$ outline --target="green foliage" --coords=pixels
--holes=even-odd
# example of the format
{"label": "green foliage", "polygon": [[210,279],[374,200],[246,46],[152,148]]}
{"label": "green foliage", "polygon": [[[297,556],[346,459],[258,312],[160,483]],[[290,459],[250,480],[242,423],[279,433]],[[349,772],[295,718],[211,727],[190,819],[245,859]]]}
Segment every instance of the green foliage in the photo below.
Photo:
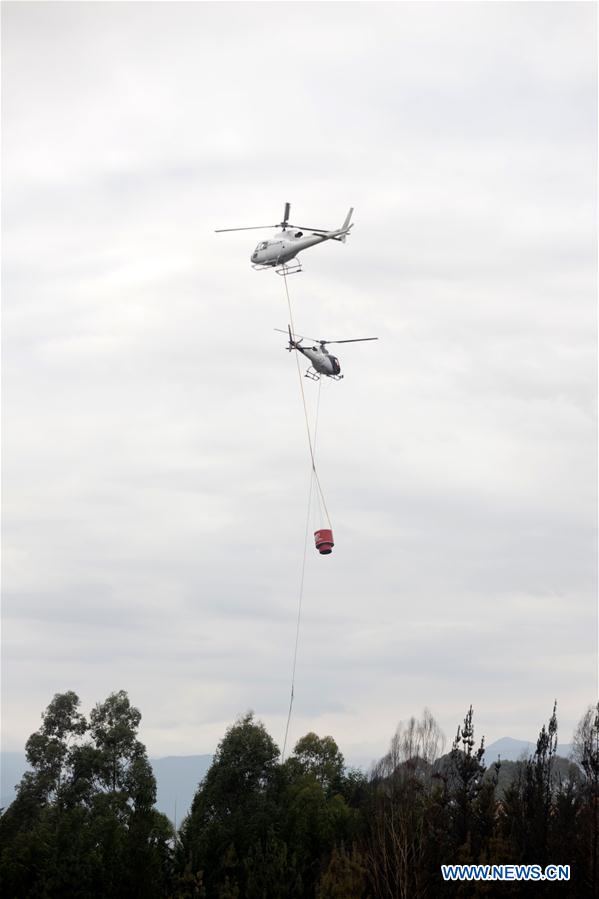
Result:
{"label": "green foliage", "polygon": [[312,776],[326,792],[340,789],[344,766],[344,759],[331,735],[320,738],[314,733],[310,732],[298,741],[294,749],[292,761],[302,773]]}
{"label": "green foliage", "polygon": [[[131,706],[127,694],[123,691],[110,695],[105,702],[97,705],[91,712],[89,730],[97,751],[95,773],[101,788],[113,792],[126,789],[130,769],[136,761],[145,757],[145,749],[137,739],[137,731],[141,718],[140,711]],[[150,804],[156,799],[154,794]]]}
{"label": "green foliage", "polygon": [[285,762],[283,769],[285,784],[281,797],[281,830],[286,841],[294,850],[303,890],[299,895],[312,896],[322,873],[330,862],[330,858],[336,844],[351,844],[357,838],[361,828],[360,813],[355,805],[360,789],[365,787],[365,779],[355,772],[345,773],[343,757],[332,737],[319,738],[315,733],[309,733],[296,744],[293,755]]}
{"label": "green foliage", "polygon": [[316,899],[368,899],[368,881],[366,860],[354,844],[351,853],[346,852],[345,848],[342,843],[341,847],[334,846],[328,866],[322,875],[317,886],[315,895]]}
{"label": "green foliage", "polygon": [[[574,762],[557,759],[557,709],[542,728],[532,757],[519,763],[496,763],[487,771],[483,762],[484,741],[475,741],[473,710],[469,709],[448,755],[440,756],[441,734],[429,711],[397,728],[388,752],[373,769],[370,778],[347,768],[333,737],[308,733],[298,741],[291,756],[282,764],[274,740],[250,712],[226,731],[176,839],[169,821],[155,809],[156,785],[144,748],[137,735],[141,715],[122,690],[94,708],[87,722],[74,692],[55,696],[42,718],[42,727],[26,743],[32,771],[23,776],[16,799],[0,819],[2,891],[9,899],[71,897],[206,899],[427,899],[432,896],[483,897],[498,895],[495,885],[483,882],[443,883],[440,873],[441,863],[555,863],[572,865],[572,881],[559,887],[563,897],[598,897],[599,793],[599,707],[587,710],[574,737]],[[531,895],[530,885],[515,882],[501,885],[501,896]],[[550,883],[535,883],[534,895],[549,895],[554,889]]]}
{"label": "green foliage", "polygon": [[577,844],[577,857],[581,881],[588,896],[597,899],[599,895],[599,703],[594,707],[590,707],[580,721],[574,736],[574,757],[586,777],[581,789],[581,800],[578,815],[580,823],[579,829],[581,836]]}
{"label": "green foliage", "polygon": [[49,796],[56,793],[59,789],[69,763],[70,741],[83,735],[88,728],[85,719],[78,711],[79,699],[74,692],[55,695],[42,717],[43,721],[42,727],[30,737],[26,744],[26,753],[29,763],[37,772],[39,785],[46,788]]}
{"label": "green foliage", "polygon": [[502,829],[512,844],[517,860],[526,863],[546,864],[548,860],[548,844],[550,823],[553,809],[554,789],[553,771],[557,744],[557,726],[556,709],[555,705],[547,728],[543,725],[532,757],[518,765],[518,776],[506,791],[501,813]]}
{"label": "green foliage", "polygon": [[269,835],[271,822],[276,815],[275,796],[279,750],[261,723],[254,722],[252,713],[247,713],[229,729],[218,747],[211,765],[194,798],[191,809],[180,830],[179,868],[194,878],[202,871],[202,883],[208,897],[233,894],[237,888],[245,892],[247,874],[243,860],[265,850]]}
{"label": "green foliage", "polygon": [[453,826],[455,841],[458,847],[471,842],[479,811],[479,801],[486,768],[482,761],[484,754],[484,737],[475,751],[475,744],[472,706],[470,706],[462,727],[458,727],[458,731],[451,750],[451,784],[454,803]]}
{"label": "green foliage", "polygon": [[343,758],[333,738],[308,734],[297,743],[294,753],[284,764],[280,764],[278,749],[262,725],[249,712],[230,728],[219,745],[212,764],[195,796],[190,813],[181,828],[178,856],[181,896],[194,895],[190,886],[199,876],[207,899],[239,891],[240,896],[257,899],[313,896],[319,878],[329,862],[335,843],[351,839],[357,830],[358,812],[348,804],[365,784],[364,778],[354,773],[347,780],[344,775]]}
{"label": "green foliage", "polygon": [[136,738],[141,713],[131,706],[125,691],[110,696],[91,713],[89,725],[78,710],[79,698],[72,692],[55,696],[43,716],[42,726],[27,742],[27,757],[34,770],[25,774],[19,786],[17,796],[0,821],[3,849],[0,858],[0,873],[6,896],[31,897],[156,897],[165,895],[170,875],[172,828],[168,819],[153,808],[157,787],[143,746]]}

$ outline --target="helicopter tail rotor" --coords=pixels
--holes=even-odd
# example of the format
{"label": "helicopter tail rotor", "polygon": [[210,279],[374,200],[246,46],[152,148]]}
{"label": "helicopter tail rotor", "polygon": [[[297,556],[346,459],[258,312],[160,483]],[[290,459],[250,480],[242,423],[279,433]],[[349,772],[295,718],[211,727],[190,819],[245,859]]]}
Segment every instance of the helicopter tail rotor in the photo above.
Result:
{"label": "helicopter tail rotor", "polygon": [[303,338],[298,336],[294,341],[290,326],[288,324],[289,344],[287,348],[289,352],[293,349],[300,349]]}
{"label": "helicopter tail rotor", "polygon": [[288,345],[286,348],[289,352],[293,349],[297,349],[300,345],[303,338],[298,336],[294,341],[294,336],[291,331],[290,325],[289,324],[286,332],[281,329],[276,328],[273,330],[283,333],[288,333],[289,341]]}

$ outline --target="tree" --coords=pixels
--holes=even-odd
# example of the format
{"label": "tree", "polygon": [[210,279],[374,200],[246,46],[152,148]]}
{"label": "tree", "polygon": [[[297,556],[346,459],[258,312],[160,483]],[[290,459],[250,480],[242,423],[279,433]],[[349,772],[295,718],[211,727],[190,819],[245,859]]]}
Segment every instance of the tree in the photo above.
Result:
{"label": "tree", "polygon": [[327,793],[340,789],[344,768],[344,759],[334,739],[330,736],[319,738],[314,732],[310,732],[299,740],[294,748],[292,759],[294,764],[305,774],[311,774]]}
{"label": "tree", "polygon": [[91,839],[101,850],[101,873],[98,877],[101,887],[107,895],[149,896],[158,894],[160,887],[168,879],[171,853],[168,844],[173,835],[169,820],[153,808],[156,797],[156,782],[144,747],[137,737],[141,714],[138,709],[132,706],[125,690],[110,695],[103,703],[97,704],[90,714],[89,733],[91,739],[73,753],[73,768],[78,776],[78,783],[91,784],[91,792],[85,798],[85,791],[79,791],[90,811],[89,826]]}
{"label": "tree", "polygon": [[351,853],[347,852],[343,844],[339,847],[335,846],[332,853],[329,864],[319,880],[316,891],[316,899],[359,899],[368,895],[368,881],[367,870],[364,858],[354,844]]}
{"label": "tree", "polygon": [[[533,755],[525,761],[518,763],[516,776],[512,783],[505,791],[499,818],[500,832],[509,842],[515,862],[543,864],[553,860],[549,852],[551,829],[554,825],[555,795],[560,786],[554,772],[557,742],[557,728],[556,703],[553,711],[547,726],[542,726]],[[537,889],[542,892],[542,885]]]}
{"label": "tree", "polygon": [[297,895],[312,896],[322,874],[327,867],[336,845],[352,845],[358,835],[360,822],[356,805],[365,780],[355,772],[345,773],[343,756],[332,736],[320,737],[311,731],[296,743],[293,753],[281,768],[284,787],[280,802],[281,832],[293,855],[303,891]]}
{"label": "tree", "polygon": [[599,703],[594,707],[590,707],[580,721],[575,732],[573,742],[573,757],[583,770],[586,780],[583,789],[583,800],[580,812],[580,823],[581,833],[585,835],[582,841],[583,851],[582,868],[585,872],[585,879],[589,897],[595,899],[599,894]]}
{"label": "tree", "polygon": [[535,752],[525,767],[524,790],[527,825],[527,852],[542,864],[547,862],[548,839],[552,808],[553,767],[557,749],[557,728],[556,703],[555,703],[547,728],[543,725],[537,741]]}
{"label": "tree", "polygon": [[268,841],[273,841],[273,824],[277,817],[276,794],[279,750],[261,723],[254,721],[253,712],[249,712],[228,729],[215,754],[213,761],[194,798],[190,812],[181,827],[178,864],[181,875],[188,879],[202,873],[202,883],[208,897],[217,897],[225,890],[240,889],[240,895],[247,895],[248,871],[243,862],[251,853],[265,852]]}
{"label": "tree", "polygon": [[[446,811],[439,782],[434,778],[433,764],[443,743],[443,736],[429,710],[425,708],[422,719],[411,718],[406,726],[400,723],[391,741],[389,751],[372,770],[370,785],[371,789],[370,806],[368,810],[367,865],[371,887],[377,899],[418,899],[428,894],[428,867],[426,863],[429,847],[429,829],[437,825],[444,831],[442,823]],[[429,814],[434,806],[435,814]]]}
{"label": "tree", "polygon": [[72,742],[86,733],[87,725],[85,718],[78,710],[80,700],[73,691],[62,694],[56,694],[42,716],[43,724],[37,732],[31,735],[26,744],[26,755],[29,763],[36,773],[39,785],[46,790],[46,798],[57,797],[71,765]]}
{"label": "tree", "polygon": [[189,814],[181,826],[178,856],[179,883],[181,896],[205,896],[209,899],[237,893],[247,899],[301,899],[314,896],[316,886],[328,865],[335,845],[351,845],[357,833],[359,813],[350,803],[357,805],[365,780],[354,772],[345,777],[342,756],[334,740],[311,733],[299,740],[292,755],[282,765],[279,761],[279,750],[261,723],[249,712],[228,729],[215,754],[212,765],[198,788]]}
{"label": "tree", "polygon": [[137,733],[141,717],[139,710],[131,706],[125,690],[110,695],[103,703],[97,704],[91,713],[89,729],[97,750],[97,776],[103,789],[113,793],[125,789],[130,770],[135,761],[145,759],[145,748],[137,739]]}
{"label": "tree", "polygon": [[472,705],[464,719],[463,726],[459,726],[450,755],[450,790],[453,801],[454,837],[458,848],[472,842],[473,835],[472,831],[476,821],[477,801],[483,787],[483,780],[486,768],[483,762],[484,752],[484,737],[475,751],[475,744]]}
{"label": "tree", "polygon": [[170,821],[154,809],[156,785],[143,745],[136,738],[141,714],[130,705],[126,692],[120,691],[96,707],[88,723],[78,710],[79,700],[74,692],[56,695],[43,715],[42,727],[27,740],[27,757],[34,771],[24,774],[16,798],[0,821],[0,831],[5,848],[0,859],[0,872],[8,895],[35,897],[158,897],[165,893],[170,873],[170,841],[173,835]]}

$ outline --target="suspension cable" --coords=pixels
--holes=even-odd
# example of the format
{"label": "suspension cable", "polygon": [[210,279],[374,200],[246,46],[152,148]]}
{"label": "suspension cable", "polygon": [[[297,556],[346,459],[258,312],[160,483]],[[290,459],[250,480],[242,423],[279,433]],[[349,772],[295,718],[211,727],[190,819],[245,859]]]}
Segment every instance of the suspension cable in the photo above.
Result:
{"label": "suspension cable", "polygon": [[308,501],[306,520],[303,555],[298,602],[294,651],[293,660],[291,682],[290,699],[283,746],[281,757],[281,761],[284,762],[288,735],[292,711],[294,696],[294,689],[300,630],[301,617],[307,552],[307,546],[309,530],[311,503],[313,488],[313,471],[310,471],[310,479]]}
{"label": "suspension cable", "polygon": [[[296,354],[296,359],[298,375],[303,406],[312,468],[329,528],[332,528],[331,522],[323,492],[316,469],[315,458],[315,453],[311,436],[305,395],[298,354]],[[287,300],[292,333],[295,333],[295,329],[286,272],[283,272],[283,276]]]}
{"label": "suspension cable", "polygon": [[[299,354],[296,353],[296,360],[309,444],[311,467],[303,552],[298,603],[291,682],[290,699],[282,751],[281,756],[281,762],[284,763],[294,698],[294,692],[300,630],[308,539],[314,484],[317,486],[316,497],[320,508],[321,502],[330,528],[331,523],[316,469],[315,462],[315,457],[318,429],[322,380],[319,379],[316,409],[313,432],[313,437],[310,431],[310,426],[299,360]],[[284,280],[292,332],[295,334],[295,330],[286,274],[284,272]]]}
{"label": "suspension cable", "polygon": [[[314,481],[314,470],[311,469],[305,532],[303,556],[298,603],[295,640],[292,670],[290,700],[282,753],[281,756],[282,762],[284,762],[294,697],[294,689],[299,640],[305,571],[307,552],[307,548]],[[313,436],[313,447],[316,448],[319,415],[321,383],[319,380],[318,394]]]}

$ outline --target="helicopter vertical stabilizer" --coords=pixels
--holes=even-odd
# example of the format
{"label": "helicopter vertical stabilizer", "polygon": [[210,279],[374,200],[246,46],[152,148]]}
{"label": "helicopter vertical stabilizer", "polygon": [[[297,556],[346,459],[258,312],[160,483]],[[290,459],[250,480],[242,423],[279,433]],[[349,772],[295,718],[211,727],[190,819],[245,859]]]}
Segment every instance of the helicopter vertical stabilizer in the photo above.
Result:
{"label": "helicopter vertical stabilizer", "polygon": [[[351,207],[342,226],[341,227],[340,231],[344,232],[348,232],[351,227],[350,222],[354,209]],[[341,242],[345,242],[347,233],[343,233],[340,238]]]}

